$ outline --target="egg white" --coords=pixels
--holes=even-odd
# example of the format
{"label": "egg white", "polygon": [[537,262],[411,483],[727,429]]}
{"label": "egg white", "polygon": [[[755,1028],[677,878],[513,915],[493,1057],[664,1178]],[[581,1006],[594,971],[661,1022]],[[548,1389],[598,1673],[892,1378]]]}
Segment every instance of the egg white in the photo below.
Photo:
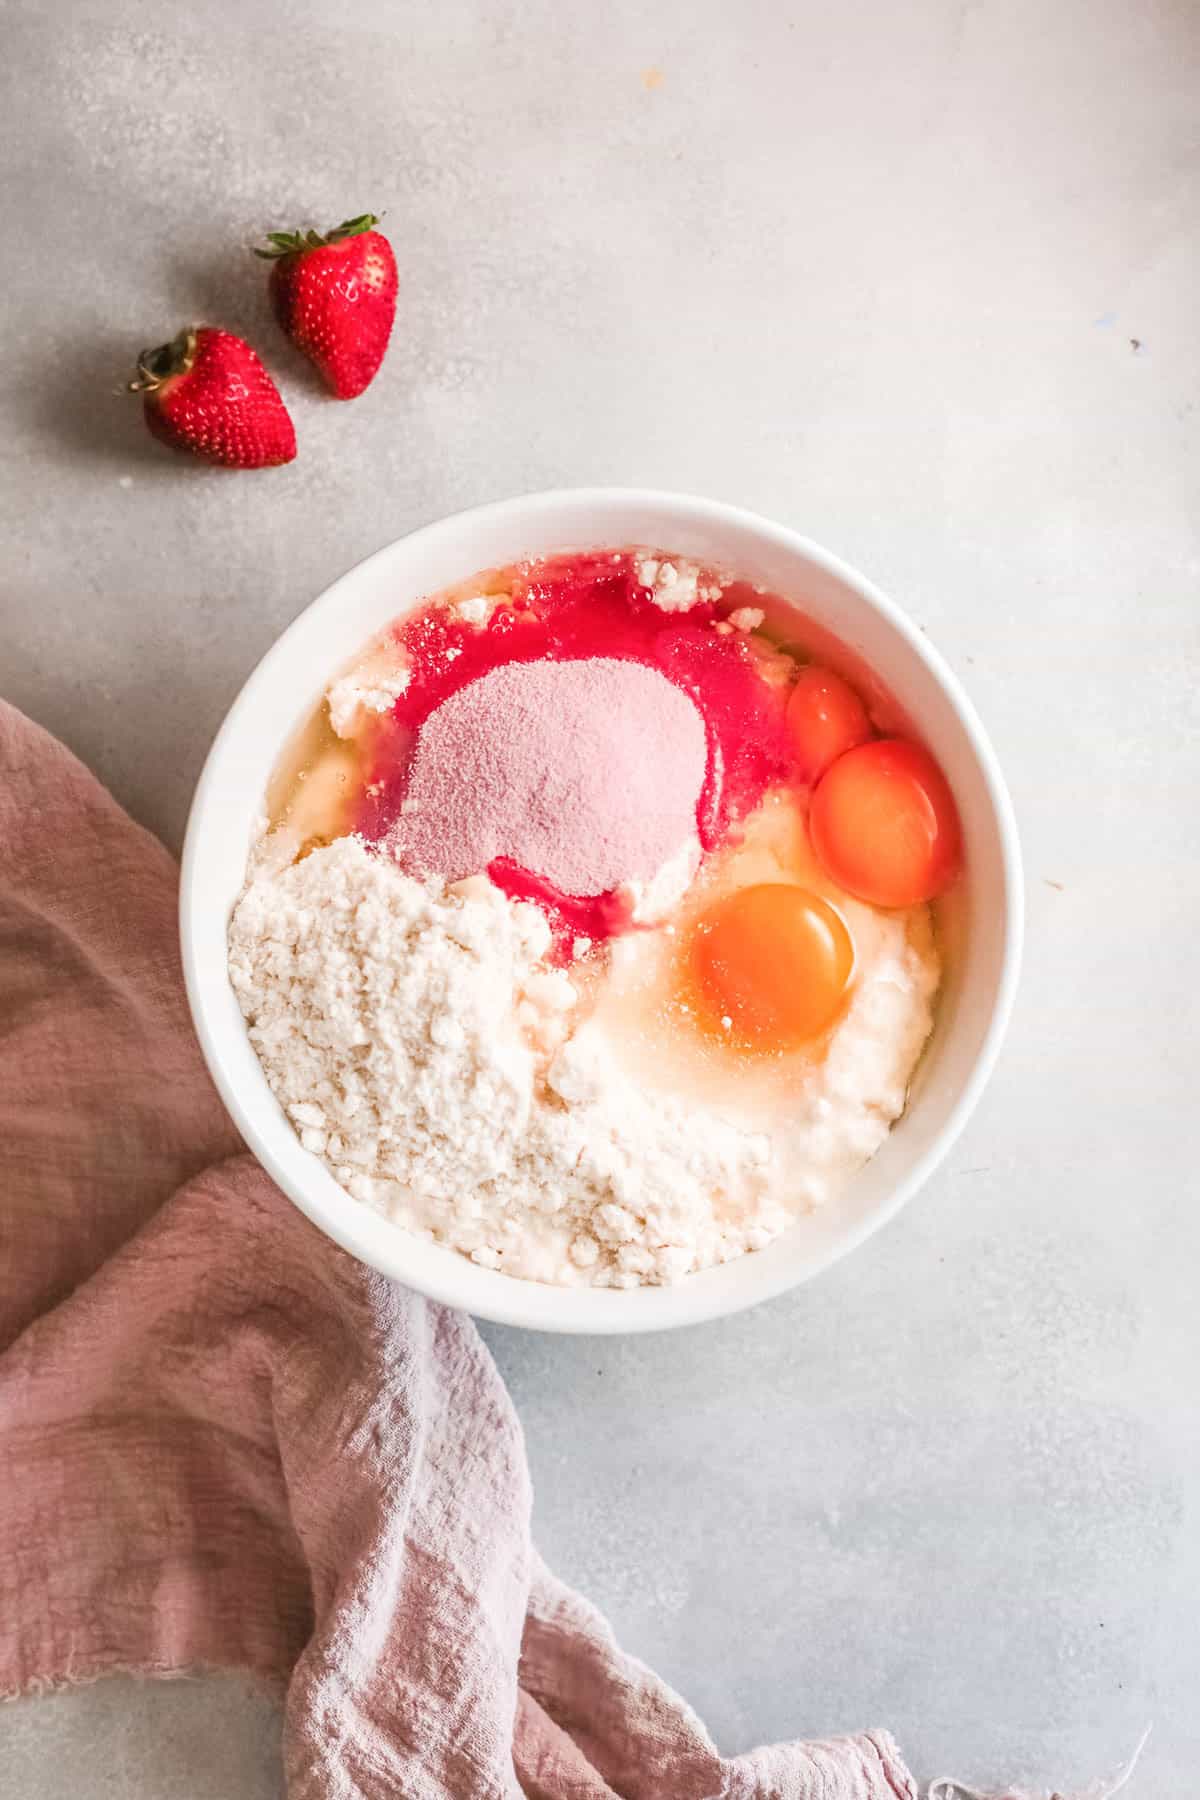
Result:
{"label": "egg white", "polygon": [[[708,859],[674,914],[651,929],[630,932],[610,942],[607,974],[592,989],[590,1013],[580,1030],[603,1040],[606,1051],[645,1085],[666,1092],[683,1093],[759,1130],[822,1085],[825,1063],[864,982],[895,958],[898,932],[919,963],[937,965],[928,906],[886,912],[859,901],[837,886],[818,865],[809,844],[803,795],[783,786],[773,789],[740,829],[736,840]],[[817,894],[839,911],[854,945],[854,967],[839,1019],[822,1036],[797,1049],[772,1053],[746,1049],[697,1016],[684,971],[688,942],[702,914],[734,890],[762,883],[790,884]],[[788,968],[780,965],[780,982],[788,981]]]}

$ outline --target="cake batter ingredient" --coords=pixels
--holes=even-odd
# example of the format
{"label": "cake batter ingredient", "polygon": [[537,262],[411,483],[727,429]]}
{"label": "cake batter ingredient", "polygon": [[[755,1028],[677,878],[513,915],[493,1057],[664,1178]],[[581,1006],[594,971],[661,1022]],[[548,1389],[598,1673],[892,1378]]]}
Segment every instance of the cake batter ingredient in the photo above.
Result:
{"label": "cake batter ingredient", "polygon": [[688,959],[703,1012],[735,1041],[751,1049],[772,1053],[796,1049],[823,1034],[840,1014],[854,963],[854,950],[844,920],[826,900],[802,887],[783,883],[761,883],[739,888],[702,915],[693,930]]}
{"label": "cake batter ingredient", "polygon": [[[905,1088],[932,1024],[932,1003],[939,983],[939,962],[929,907],[884,911],[854,899],[829,881],[812,854],[803,814],[787,787],[774,790],[734,837],[708,861],[666,928],[625,934],[610,941],[607,975],[590,993],[587,1015],[575,1039],[600,1038],[629,1078],[651,1092],[686,1095],[690,1103],[767,1132],[771,1143],[770,1185],[793,1216],[836,1199],[853,1173],[878,1148],[904,1105]],[[837,1017],[827,1031],[790,1049],[734,1037],[732,1011],[700,993],[690,961],[696,926],[734,896],[763,885],[793,887],[828,904],[844,924],[854,947],[854,965]],[[774,988],[786,988],[789,972],[772,957]]]}
{"label": "cake batter ingredient", "polygon": [[795,760],[796,772],[802,781],[814,783],[840,755],[872,738],[871,726],[863,703],[850,685],[831,671],[813,664],[801,669],[788,699],[786,722]]}
{"label": "cake batter ingredient", "polygon": [[[267,1079],[303,1141],[350,1194],[402,1226],[513,1275],[545,1281],[622,1287],[663,1282],[763,1246],[802,1213],[829,1200],[880,1145],[903,1106],[907,1079],[929,1029],[937,971],[925,912],[876,914],[847,1008],[821,1058],[751,1057],[760,1081],[732,1082],[724,1070],[730,1050],[682,1087],[674,1057],[687,1054],[687,1037],[647,1036],[642,1050],[603,1005],[581,1022],[570,975],[545,968],[551,929],[541,910],[510,900],[484,879],[440,891],[408,876],[356,838],[344,838],[282,869],[254,872],[230,924],[230,973]],[[652,957],[659,932],[614,940]]]}
{"label": "cake batter ingredient", "polygon": [[707,750],[703,720],[689,696],[655,670],[631,661],[594,657],[588,660],[505,663],[449,696],[423,723],[418,733],[402,809],[386,841],[406,870],[456,879],[485,870],[499,857],[548,882],[565,896],[598,896],[631,882],[649,883],[697,837],[697,806],[706,774]]}
{"label": "cake batter ingredient", "polygon": [[406,690],[411,678],[409,670],[397,662],[394,648],[386,645],[377,648],[358,663],[352,671],[332,684],[327,693],[330,723],[335,733],[342,738],[353,738],[362,730],[365,715],[386,713]]}
{"label": "cake batter ingredient", "polygon": [[[426,802],[411,791],[418,759],[430,770],[424,732],[449,701],[493,672],[533,665],[640,664],[649,692],[670,685],[698,712],[706,744],[705,768],[690,833],[708,853],[759,803],[768,784],[785,773],[790,755],[784,723],[786,685],[763,672],[783,663],[789,680],[794,664],[775,652],[765,661],[762,640],[739,634],[718,635],[716,602],[702,599],[685,615],[665,612],[653,602],[637,572],[648,564],[636,551],[580,553],[531,561],[487,577],[489,612],[480,620],[461,612],[462,601],[482,597],[479,588],[466,583],[450,607],[434,604],[396,625],[377,647],[410,677],[392,708],[374,718],[360,735],[363,762],[355,827],[368,842],[405,841],[414,817],[412,800],[423,814]],[[664,888],[654,869],[622,872],[620,892],[580,897],[509,852],[493,857],[488,873],[509,895],[537,903],[554,922],[560,949],[569,956],[572,940],[584,936],[600,941],[657,911]],[[623,711],[621,733],[593,718],[587,732],[603,761],[629,759],[633,747],[621,737],[628,714]],[[678,794],[665,782],[657,796],[649,757],[637,777],[653,808],[682,811]],[[694,856],[694,847],[662,830],[675,872]],[[440,789],[454,778],[451,770],[434,776]],[[433,828],[416,817],[418,834]]]}
{"label": "cake batter ingredient", "polygon": [[649,591],[653,604],[664,612],[686,612],[701,602],[712,602],[719,598],[722,590],[719,581],[702,582],[700,568],[695,563],[643,557],[635,565],[638,583]]}
{"label": "cake batter ingredient", "polygon": [[457,618],[469,624],[482,625],[488,618],[495,605],[494,597],[476,595],[470,596],[455,603],[452,610]]}
{"label": "cake batter ingredient", "polygon": [[647,1093],[619,1070],[598,1038],[565,1043],[575,994],[568,976],[544,969],[551,931],[540,910],[510,901],[485,880],[439,894],[349,837],[283,869],[253,877],[235,912],[230,931],[230,975],[267,1078],[302,1139],[350,1193],[407,1228],[454,1246],[484,1265],[534,1279],[622,1286],[664,1280],[761,1246],[791,1217],[768,1191],[768,1139],[680,1098]]}
{"label": "cake batter ingredient", "polygon": [[945,890],[956,877],[961,861],[961,832],[953,795],[937,763],[920,745],[894,738],[873,740],[847,752],[829,767],[812,795],[810,825],[813,847],[828,874],[849,892],[877,906],[898,907],[930,900]]}
{"label": "cake batter ingredient", "polygon": [[748,633],[758,630],[764,624],[765,612],[761,607],[744,606],[735,609],[727,615],[727,621],[737,632]]}

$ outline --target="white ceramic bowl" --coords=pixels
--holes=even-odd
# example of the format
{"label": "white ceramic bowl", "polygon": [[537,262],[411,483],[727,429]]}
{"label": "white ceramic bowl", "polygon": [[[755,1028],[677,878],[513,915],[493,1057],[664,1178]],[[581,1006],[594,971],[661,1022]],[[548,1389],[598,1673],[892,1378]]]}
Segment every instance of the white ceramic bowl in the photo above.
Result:
{"label": "white ceramic bowl", "polygon": [[[859,1244],[900,1209],[946,1154],[978,1100],[1004,1033],[1017,976],[1022,932],[1022,887],[1018,841],[1008,798],[988,738],[956,678],[902,612],[854,571],[794,531],[738,509],[691,497],[641,490],[595,489],[545,493],[487,505],[416,531],[361,562],[305,609],[254,670],[218,732],[194,797],[183,857],[181,907],[183,961],[193,1018],[213,1079],[249,1147],[289,1197],[324,1232],[366,1263],[436,1299],[509,1324],[571,1333],[640,1331],[696,1322],[741,1309],[804,1281]],[[407,1234],[347,1196],[315,1157],[303,1150],[266,1083],[227,977],[225,937],[270,773],[285,740],[312,709],[330,680],[378,630],[421,598],[482,569],[544,552],[646,543],[713,563],[789,597],[870,665],[913,719],[953,785],[964,829],[966,871],[944,923],[951,945],[937,1025],[903,1118],[842,1200],[798,1224],[762,1251],[664,1287],[625,1291],[552,1288],[490,1271]]]}

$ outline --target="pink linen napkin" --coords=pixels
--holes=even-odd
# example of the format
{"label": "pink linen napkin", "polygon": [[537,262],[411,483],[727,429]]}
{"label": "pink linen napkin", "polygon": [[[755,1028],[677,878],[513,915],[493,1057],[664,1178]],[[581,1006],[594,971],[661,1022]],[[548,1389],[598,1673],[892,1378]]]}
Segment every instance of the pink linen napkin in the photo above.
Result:
{"label": "pink linen napkin", "polygon": [[547,1572],[529,1543],[530,1491],[521,1435],[506,1392],[471,1322],[376,1275],[323,1239],[244,1152],[209,1083],[185,1013],[175,934],[176,868],[163,848],[133,823],[63,747],[0,703],[0,1684],[10,1697],[122,1671],[156,1675],[231,1666],[286,1685],[285,1762],[290,1800],[524,1796],[534,1800],[916,1800],[916,1787],[887,1733],[770,1748],[723,1760],[697,1717],[651,1671],[619,1650],[601,1616]]}

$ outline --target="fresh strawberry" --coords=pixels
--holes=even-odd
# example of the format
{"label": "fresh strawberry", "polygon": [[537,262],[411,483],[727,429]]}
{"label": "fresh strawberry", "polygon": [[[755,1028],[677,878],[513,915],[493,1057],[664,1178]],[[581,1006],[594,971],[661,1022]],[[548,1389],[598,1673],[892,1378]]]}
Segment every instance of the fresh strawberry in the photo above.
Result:
{"label": "fresh strawberry", "polygon": [[183,330],[170,344],[142,353],[132,390],[144,394],[144,414],[149,431],[165,444],[210,462],[245,469],[289,463],[297,454],[293,422],[272,379],[254,350],[239,337],[216,328],[196,327]]}
{"label": "fresh strawberry", "polygon": [[292,342],[312,361],[336,396],[347,400],[363,392],[376,375],[385,353],[395,317],[398,280],[394,255],[387,239],[375,229],[376,216],[369,214],[347,221],[323,237],[314,231],[268,234],[269,249],[258,249],[255,254],[273,261],[268,286],[278,322]]}

